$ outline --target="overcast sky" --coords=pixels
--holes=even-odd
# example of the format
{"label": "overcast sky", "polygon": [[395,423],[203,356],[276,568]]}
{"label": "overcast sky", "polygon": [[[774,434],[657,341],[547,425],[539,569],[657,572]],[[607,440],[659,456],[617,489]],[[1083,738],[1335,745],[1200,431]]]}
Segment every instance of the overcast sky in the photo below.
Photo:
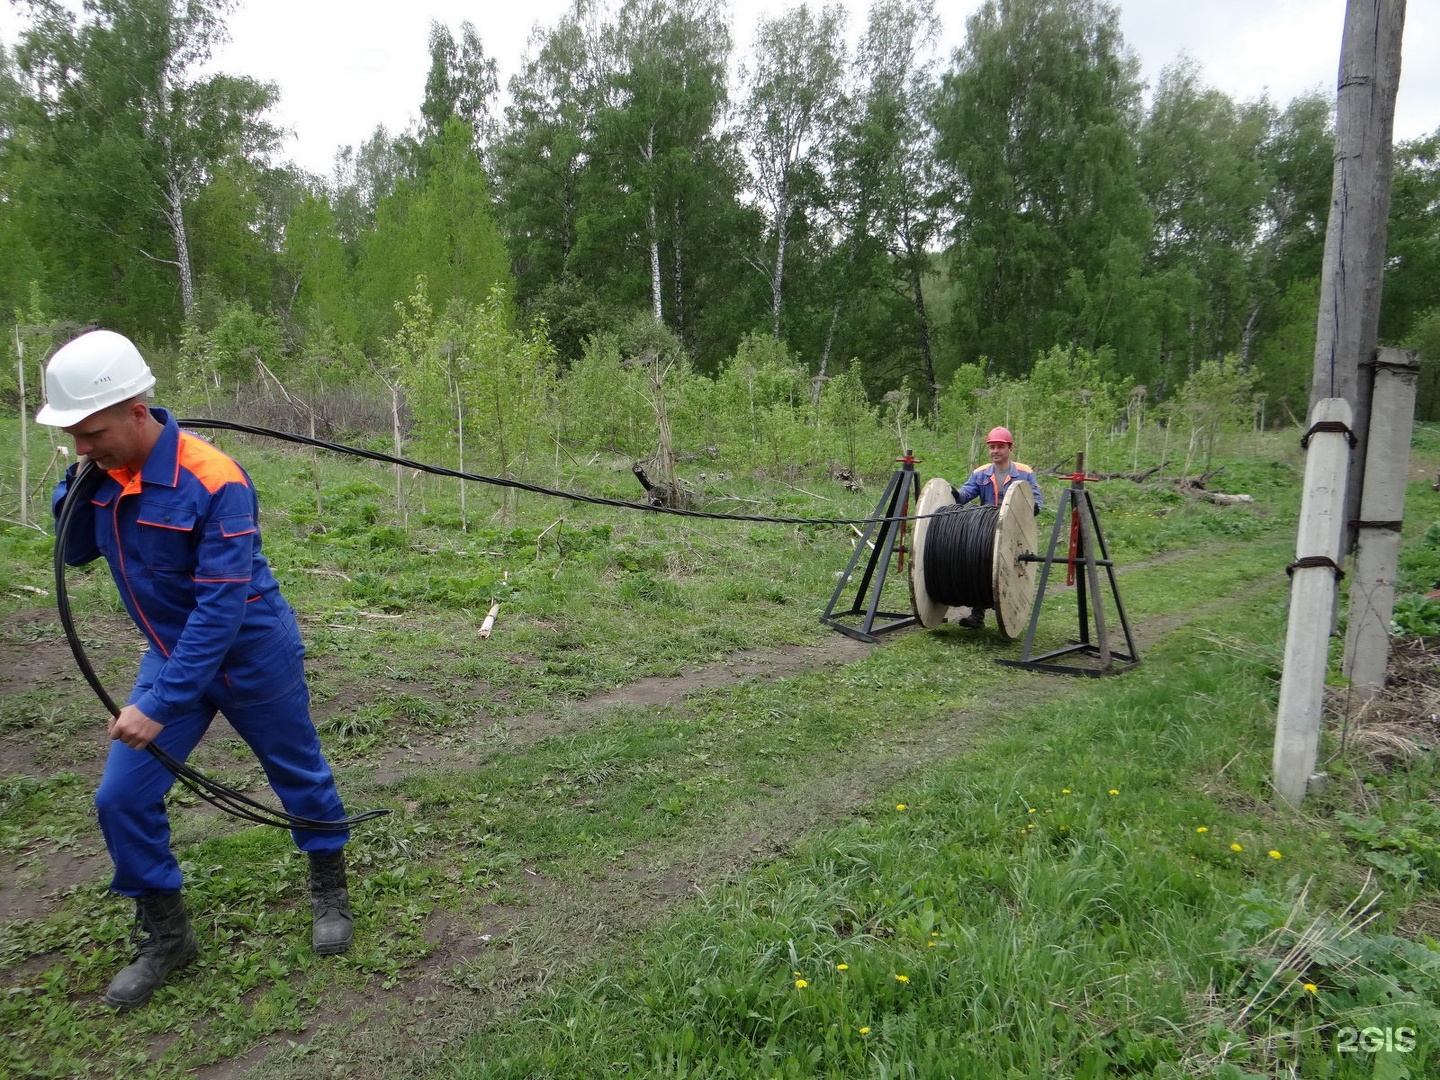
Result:
{"label": "overcast sky", "polygon": [[[229,20],[232,40],[217,59],[222,69],[278,83],[282,94],[274,118],[293,133],[284,155],[311,171],[327,175],[337,148],[361,143],[381,122],[394,133],[403,130],[417,118],[428,60],[427,39],[431,19],[456,27],[466,19],[475,24],[487,52],[498,60],[502,86],[517,72],[534,25],[553,26],[572,0],[527,0],[521,3],[487,0],[242,0]],[[1243,101],[1267,93],[1281,105],[1312,88],[1334,95],[1346,0],[1130,0],[1119,4],[1124,38],[1141,58],[1145,80],[1153,86],[1162,68],[1186,51],[1197,60],[1208,83]],[[1431,0],[1413,0],[1408,5],[1396,125],[1396,140],[1425,136],[1440,127],[1440,5]],[[736,48],[748,52],[757,15],[795,5],[771,0],[731,0]],[[949,0],[939,5],[944,21],[944,56],[963,38],[965,20],[979,5],[979,0]],[[12,0],[0,0],[0,40],[13,45],[22,20]],[[850,2],[852,39],[857,34],[869,0]]]}

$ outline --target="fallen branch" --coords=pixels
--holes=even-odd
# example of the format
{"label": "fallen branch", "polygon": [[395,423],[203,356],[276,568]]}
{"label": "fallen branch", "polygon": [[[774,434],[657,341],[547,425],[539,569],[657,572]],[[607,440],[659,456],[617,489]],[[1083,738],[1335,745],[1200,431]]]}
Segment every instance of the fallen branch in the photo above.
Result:
{"label": "fallen branch", "polygon": [[[1108,473],[1088,473],[1087,475],[1090,479],[1101,480],[1129,480],[1136,483],[1141,483],[1148,479],[1157,472],[1170,464],[1168,460],[1142,471],[1127,473],[1114,472]],[[1053,475],[1064,477],[1072,475],[1073,469],[1057,466],[1052,470]]]}
{"label": "fallen branch", "polygon": [[333,570],[321,568],[302,568],[304,572],[324,576],[335,577],[349,583],[352,579],[344,573]]}
{"label": "fallen branch", "polygon": [[1215,492],[1199,492],[1197,496],[1217,505],[1227,505],[1250,504],[1254,502],[1254,497],[1248,494],[1230,494]]}
{"label": "fallen branch", "polygon": [[500,606],[498,602],[492,604],[479,629],[479,635],[481,639],[487,639],[490,635],[497,617]]}

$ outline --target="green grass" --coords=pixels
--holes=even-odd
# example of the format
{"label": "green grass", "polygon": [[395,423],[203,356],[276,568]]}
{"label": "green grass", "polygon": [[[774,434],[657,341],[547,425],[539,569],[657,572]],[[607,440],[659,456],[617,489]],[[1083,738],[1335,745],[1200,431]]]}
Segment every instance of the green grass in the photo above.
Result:
{"label": "green grass", "polygon": [[[1405,944],[1371,927],[1344,940],[1322,912],[1342,910],[1365,886],[1344,843],[1299,815],[1275,812],[1265,803],[1265,743],[1276,691],[1264,665],[1213,642],[1228,618],[1183,632],[1147,663],[1147,671],[1070,699],[999,718],[1004,727],[966,756],[925,769],[852,824],[811,836],[792,859],[719,888],[617,961],[595,964],[516,1017],[487,1025],[440,1073],[475,1078],[646,1076],[1223,1076],[1226,1062],[1265,1077],[1293,1066],[1301,1076],[1370,1076],[1374,1055],[1336,1056],[1337,1027],[1409,1027],[1418,1034],[1410,1065],[1436,1061],[1440,949]],[[1265,597],[1234,611],[1267,636],[1278,632]],[[1308,950],[1278,966],[1299,929],[1315,938]],[[1406,780],[1421,789],[1434,770]]]}
{"label": "green grass", "polygon": [[[1210,507],[1161,486],[1109,480],[1094,487],[1131,621],[1170,632],[1131,675],[1097,682],[1028,675],[992,663],[1020,651],[991,632],[905,632],[843,665],[730,682],[663,705],[578,710],[577,701],[642,678],[735,661],[738,651],[834,641],[816,619],[852,549],[848,529],[674,520],[522,497],[514,520],[501,520],[493,493],[473,490],[465,531],[451,485],[431,482],[412,492],[406,527],[385,469],[321,458],[323,513],[316,514],[309,459],[247,446],[240,452],[261,490],[267,550],[304,625],[316,719],[351,809],[388,805],[395,813],[359,829],[351,846],[359,932],[353,953],[324,961],[309,954],[302,860],[279,831],[245,827],[180,796],[171,815],[202,943],[200,961],[139,1012],[116,1018],[96,997],[126,956],[127,906],[105,893],[105,859],[37,916],[0,927],[2,1074],[172,1077],[269,1046],[262,1074],[290,1076],[877,1076],[1222,1076],[1230,1065],[1260,1075],[1370,1075],[1376,1056],[1333,1053],[1339,1027],[1427,1026],[1407,1064],[1415,1077],[1436,1046],[1434,958],[1384,936],[1404,925],[1433,935],[1440,824],[1428,807],[1429,764],[1387,777],[1338,759],[1335,786],[1299,816],[1270,809],[1267,778],[1300,455],[1275,441],[1273,460],[1231,461],[1212,486],[1255,494],[1256,507]],[[0,780],[0,832],[19,888],[40,889],[53,854],[98,851],[89,802],[100,742],[96,707],[76,678],[0,684],[0,736],[30,764]],[[0,645],[65,658],[48,591],[49,538],[14,526],[0,531]],[[121,690],[139,654],[104,571],[71,575],[78,619],[109,685]],[[878,495],[826,489],[824,502],[749,477],[728,487],[747,512],[864,517]],[[196,758],[204,768],[264,795],[263,777],[234,739],[216,738]],[[1036,649],[1055,648],[1076,632],[1074,599],[1060,591],[1046,602]],[[1342,938],[1345,911],[1369,873],[1386,893],[1376,922]],[[629,474],[601,465],[567,471],[564,483],[630,496]],[[436,972],[429,967],[446,926],[483,943]],[[1296,930],[1312,927],[1325,948],[1282,966]],[[1406,555],[1423,568],[1427,521],[1406,526]],[[494,637],[475,633],[491,601],[502,603]]]}

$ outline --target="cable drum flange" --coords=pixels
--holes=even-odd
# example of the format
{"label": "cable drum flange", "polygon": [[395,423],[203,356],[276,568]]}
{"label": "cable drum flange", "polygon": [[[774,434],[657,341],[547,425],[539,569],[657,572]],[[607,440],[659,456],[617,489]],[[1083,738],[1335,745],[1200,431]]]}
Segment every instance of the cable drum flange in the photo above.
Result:
{"label": "cable drum flange", "polygon": [[918,502],[909,579],[915,615],[928,630],[940,626],[951,606],[994,608],[1002,636],[1017,638],[1029,614],[1035,590],[1030,560],[1037,542],[1033,496],[1027,483],[1012,483],[999,507],[961,507],[954,505],[951,485],[944,478],[934,478],[925,485]]}

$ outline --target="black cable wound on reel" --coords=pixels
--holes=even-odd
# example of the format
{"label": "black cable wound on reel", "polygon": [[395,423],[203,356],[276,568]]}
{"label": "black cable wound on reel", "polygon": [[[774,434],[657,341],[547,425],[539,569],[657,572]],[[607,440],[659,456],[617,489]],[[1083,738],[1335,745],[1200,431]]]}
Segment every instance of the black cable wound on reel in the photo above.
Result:
{"label": "black cable wound on reel", "polygon": [[[378,808],[333,821],[310,819],[272,808],[206,775],[152,742],[144,748],[168,771],[190,791],[223,812],[252,823],[291,830],[325,832],[345,831],[354,825],[391,813],[391,808]],[[105,688],[90,662],[75,626],[69,599],[65,555],[68,538],[73,527],[75,507],[89,501],[103,481],[104,471],[88,461],[72,478],[56,524],[54,550],[54,567],[57,609],[67,640],[81,673],[111,717],[118,716],[120,709]]]}
{"label": "black cable wound on reel", "polygon": [[945,507],[930,523],[926,546],[926,556],[923,568],[926,590],[931,597],[951,607],[994,608],[993,569],[994,537],[999,515],[999,506],[952,507]]}

